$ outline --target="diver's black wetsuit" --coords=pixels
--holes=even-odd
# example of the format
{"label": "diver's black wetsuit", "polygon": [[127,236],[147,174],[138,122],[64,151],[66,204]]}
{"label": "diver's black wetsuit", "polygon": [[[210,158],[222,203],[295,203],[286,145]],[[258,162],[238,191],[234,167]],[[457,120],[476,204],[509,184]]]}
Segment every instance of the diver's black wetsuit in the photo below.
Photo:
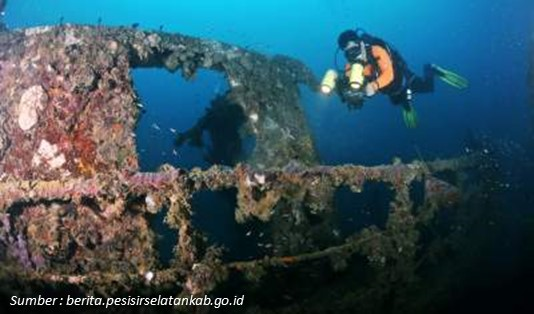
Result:
{"label": "diver's black wetsuit", "polygon": [[395,73],[394,80],[384,93],[389,96],[391,102],[395,105],[402,105],[409,104],[411,100],[411,95],[407,94],[409,89],[412,93],[430,93],[434,91],[434,71],[429,63],[424,66],[423,77],[417,75],[410,70],[405,62],[398,53],[393,53],[391,57],[392,57],[394,63]]}

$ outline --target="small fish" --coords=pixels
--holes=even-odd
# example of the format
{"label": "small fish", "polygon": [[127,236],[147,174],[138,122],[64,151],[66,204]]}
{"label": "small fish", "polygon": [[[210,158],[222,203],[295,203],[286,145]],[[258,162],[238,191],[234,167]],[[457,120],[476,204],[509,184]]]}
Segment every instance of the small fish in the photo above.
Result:
{"label": "small fish", "polygon": [[152,128],[158,131],[162,130],[161,129],[156,123],[153,123],[152,126]]}
{"label": "small fish", "polygon": [[175,148],[174,150],[173,148],[172,153],[174,156],[178,156],[178,153]]}
{"label": "small fish", "polygon": [[140,23],[136,23],[138,22],[134,23],[131,25],[132,28],[137,29],[139,27]]}
{"label": "small fish", "polygon": [[252,233],[252,231],[248,231],[246,234],[247,237],[251,235]]}
{"label": "small fish", "polygon": [[139,108],[143,109],[144,107],[144,105],[140,103],[136,103],[136,106]]}
{"label": "small fish", "polygon": [[264,233],[262,232],[260,232],[259,236],[260,238],[263,237]]}
{"label": "small fish", "polygon": [[159,27],[159,31],[163,31],[164,25],[160,25]]}
{"label": "small fish", "polygon": [[177,130],[176,132],[176,129],[172,128],[169,128],[169,131],[174,134],[176,134]]}

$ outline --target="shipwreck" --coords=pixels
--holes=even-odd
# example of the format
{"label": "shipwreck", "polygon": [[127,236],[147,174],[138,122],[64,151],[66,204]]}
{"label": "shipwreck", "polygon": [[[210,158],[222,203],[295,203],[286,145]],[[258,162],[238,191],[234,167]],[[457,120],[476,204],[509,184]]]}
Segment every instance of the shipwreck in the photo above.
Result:
{"label": "shipwreck", "polygon": [[[23,294],[44,288],[90,295],[118,295],[128,293],[190,295],[239,293],[247,296],[245,304],[256,313],[266,311],[272,299],[279,300],[277,312],[323,311],[327,297],[338,301],[328,304],[329,310],[366,309],[387,306],[402,307],[411,289],[424,289],[424,270],[427,265],[438,262],[447,246],[444,239],[462,234],[462,227],[470,223],[464,216],[476,200],[483,201],[485,160],[476,153],[445,160],[401,162],[370,167],[355,165],[321,166],[300,102],[299,85],[316,90],[317,82],[312,72],[299,61],[283,56],[268,57],[233,45],[171,33],[145,31],[124,27],[66,25],[0,31],[0,283],[4,294]],[[164,164],[157,173],[140,172],[135,147],[134,128],[140,113],[130,71],[140,67],[160,67],[189,78],[200,68],[223,73],[231,89],[219,98],[194,128],[184,133],[179,142],[193,141],[199,132],[208,131],[218,112],[230,109],[240,116],[234,127],[255,138],[254,150],[245,160],[227,155],[230,164],[186,171]],[[227,260],[221,248],[206,243],[202,233],[191,221],[195,208],[190,205],[193,194],[206,190],[234,190],[236,198],[235,220],[240,223],[254,221],[265,226],[265,255],[245,260]],[[367,226],[346,237],[333,232],[336,214],[335,191],[346,186],[354,193],[365,194],[369,182],[382,183],[390,195],[387,217],[384,224]],[[175,231],[173,258],[167,266],[160,262],[155,244],[156,233],[149,220],[163,212],[167,226]],[[289,277],[314,282],[314,287],[292,286],[285,281]],[[275,291],[272,287],[288,284],[293,293]],[[225,147],[225,138],[213,137],[215,147]],[[442,228],[443,209],[447,211],[446,227]]]}

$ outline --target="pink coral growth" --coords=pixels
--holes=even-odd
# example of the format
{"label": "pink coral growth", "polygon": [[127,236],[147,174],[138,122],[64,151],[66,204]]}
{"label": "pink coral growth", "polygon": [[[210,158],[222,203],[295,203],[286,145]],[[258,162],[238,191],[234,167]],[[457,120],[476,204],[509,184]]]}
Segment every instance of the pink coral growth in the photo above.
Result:
{"label": "pink coral growth", "polygon": [[451,204],[457,202],[459,198],[460,194],[458,188],[446,182],[441,180],[434,177],[428,177],[425,181],[425,193],[427,200],[435,200],[439,202],[443,202],[446,204]]}
{"label": "pink coral growth", "polygon": [[130,178],[129,181],[133,189],[144,189],[148,188],[157,189],[161,188],[167,184],[168,184],[177,178],[177,172],[160,172],[154,173],[137,173]]}

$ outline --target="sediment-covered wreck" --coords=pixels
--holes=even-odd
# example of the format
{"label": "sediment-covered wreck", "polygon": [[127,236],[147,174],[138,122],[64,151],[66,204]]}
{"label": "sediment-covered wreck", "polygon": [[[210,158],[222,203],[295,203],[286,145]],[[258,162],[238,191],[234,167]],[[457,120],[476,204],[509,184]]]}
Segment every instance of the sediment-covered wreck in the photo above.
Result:
{"label": "sediment-covered wreck", "polygon": [[[332,167],[321,166],[299,102],[299,83],[315,89],[316,81],[311,71],[298,61],[279,56],[271,58],[220,42],[167,33],[95,26],[62,25],[0,32],[0,278],[4,293],[24,293],[24,285],[38,289],[43,286],[89,294],[112,295],[136,292],[146,294],[166,292],[178,295],[242,292],[248,295],[245,303],[256,312],[262,312],[262,302],[271,298],[261,294],[271,291],[279,312],[307,311],[320,313],[326,297],[338,300],[328,309],[372,308],[371,300],[391,299],[392,294],[401,295],[397,290],[417,282],[421,268],[439,257],[442,237],[455,232],[436,233],[428,232],[439,223],[440,210],[454,208],[448,220],[466,208],[466,199],[480,194],[481,184],[470,175],[482,166],[480,156],[472,155],[450,160],[422,161],[367,167],[352,165]],[[190,78],[200,67],[223,72],[231,88],[221,103],[237,107],[244,119],[238,127],[257,138],[252,155],[233,167],[216,165],[207,170],[194,169],[187,171],[165,165],[156,173],[139,172],[133,131],[140,111],[129,71],[134,67],[162,67]],[[200,190],[237,190],[235,218],[238,222],[256,220],[266,225],[266,256],[248,260],[226,260],[218,247],[209,246],[190,221],[195,209],[189,204],[193,194]],[[354,193],[365,193],[366,182],[381,182],[393,193],[385,226],[368,226],[343,239],[333,230],[336,207],[332,200],[336,189],[347,185]],[[155,233],[148,220],[165,210],[165,221],[176,233],[174,257],[169,266],[160,264],[155,246]],[[295,288],[295,295],[280,294],[268,286],[284,284],[289,276],[317,282],[314,292],[303,286],[308,298]],[[365,268],[360,282],[332,281],[336,273],[357,273]],[[394,298],[395,306],[401,304],[403,298]]]}

